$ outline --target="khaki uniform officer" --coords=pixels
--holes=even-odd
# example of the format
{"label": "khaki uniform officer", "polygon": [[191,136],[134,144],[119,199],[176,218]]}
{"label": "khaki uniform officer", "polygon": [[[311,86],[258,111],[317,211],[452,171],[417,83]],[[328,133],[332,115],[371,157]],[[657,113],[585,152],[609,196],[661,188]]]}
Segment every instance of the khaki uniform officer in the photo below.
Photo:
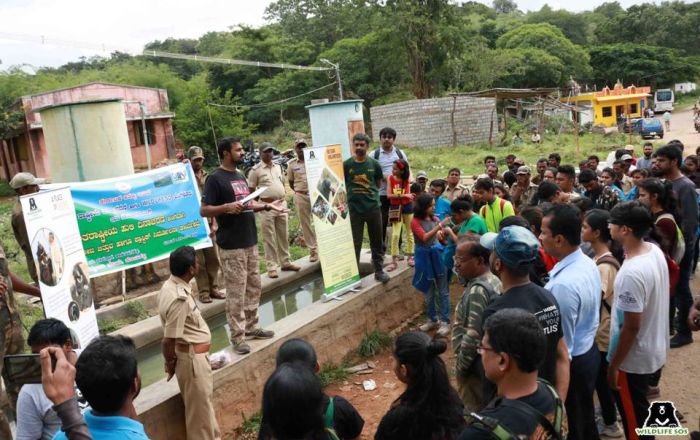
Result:
{"label": "khaki uniform officer", "polygon": [[[21,206],[18,198],[12,210],[11,221],[12,228],[16,240],[23,252],[25,256],[28,271],[30,276],[35,283],[38,283],[38,278],[25,223]],[[39,192],[39,185],[44,183],[46,179],[38,178],[27,172],[22,172],[15,175],[10,182],[10,186],[14,189],[18,196],[27,195]]]}
{"label": "khaki uniform officer", "polygon": [[318,261],[318,255],[316,238],[311,216],[311,206],[306,173],[303,150],[307,145],[305,139],[299,139],[295,141],[294,149],[298,157],[291,160],[288,164],[288,181],[290,186],[294,192],[294,199],[299,217],[305,243],[310,252],[309,262],[314,262]]}
{"label": "khaki uniform officer", "polygon": [[213,383],[212,372],[208,354],[211,340],[210,331],[192,295],[190,280],[195,277],[198,267],[194,248],[186,245],[175,250],[170,257],[171,276],[163,285],[158,294],[158,307],[160,319],[164,329],[162,348],[165,359],[165,369],[169,380],[176,375],[185,408],[187,438],[191,440],[208,440],[221,438],[212,403],[213,391]]}
{"label": "khaki uniform officer", "polygon": [[[288,214],[272,210],[260,211],[263,241],[268,274],[269,278],[277,278],[279,268],[284,271],[299,271],[300,267],[293,264],[289,261],[288,238]],[[272,158],[274,147],[268,142],[263,142],[260,147],[261,161],[252,168],[248,177],[248,184],[252,192],[258,187],[267,187],[266,191],[260,196],[260,201],[268,204],[282,199],[281,207],[286,208],[285,196],[286,194],[282,171],[280,166],[272,162]]]}
{"label": "khaki uniform officer", "polygon": [[[0,243],[0,359],[3,359],[5,355],[18,354],[22,353],[24,348],[24,341],[22,333],[22,325],[14,295],[14,290],[34,296],[40,297],[39,289],[22,281],[9,271],[8,264],[4,249]],[[5,388],[13,409],[15,408],[19,391],[19,387],[8,382],[6,373],[3,369],[4,362],[0,362],[0,372],[5,380]],[[9,424],[4,411],[0,408],[0,439],[8,439],[12,438]]]}
{"label": "khaki uniform officer", "polygon": [[[220,265],[219,255],[217,246],[214,243],[212,247],[197,250],[197,258],[200,268],[196,277],[197,287],[200,301],[204,303],[212,303],[212,298],[221,299],[225,299],[225,296],[218,289],[218,282],[217,282]],[[203,169],[204,156],[202,148],[195,146],[191,146],[188,151],[188,157],[195,175],[200,193],[202,195],[204,188],[204,184],[209,174]],[[216,225],[213,217],[208,219],[212,237],[216,231]]]}

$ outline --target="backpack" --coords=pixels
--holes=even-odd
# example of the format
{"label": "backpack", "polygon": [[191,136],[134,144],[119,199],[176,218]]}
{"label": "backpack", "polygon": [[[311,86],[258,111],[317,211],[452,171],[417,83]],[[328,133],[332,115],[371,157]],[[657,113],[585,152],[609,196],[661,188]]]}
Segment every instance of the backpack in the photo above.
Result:
{"label": "backpack", "polygon": [[499,296],[499,293],[493,289],[493,287],[489,284],[481,281],[477,281],[473,284],[476,286],[479,286],[483,288],[487,293],[488,300],[487,304],[490,304],[495,298]]}
{"label": "backpack", "polygon": [[[616,268],[615,269],[619,271],[620,267],[621,267],[619,261],[612,255],[605,255],[596,261],[596,266],[603,264],[609,264]],[[608,314],[611,314],[611,305],[607,303],[603,297],[601,301],[602,306],[607,310]]]}
{"label": "backpack", "polygon": [[340,439],[334,428],[334,398],[330,396],[328,405],[324,416],[324,430],[327,434],[328,440],[340,440]]}
{"label": "backpack", "polygon": [[[564,415],[564,408],[563,403],[555,389],[546,380],[538,379],[538,383],[542,383],[551,394],[555,401],[555,417],[553,422],[550,422],[548,418],[539,411],[531,406],[521,401],[503,398],[501,402],[501,406],[506,406],[517,410],[537,420],[539,424],[545,431],[548,435],[548,439],[562,440],[564,437],[562,434],[562,427]],[[471,424],[490,432],[493,438],[499,440],[519,440],[523,437],[516,434],[493,418],[483,416],[471,411],[469,414],[475,421]]]}
{"label": "backpack", "polygon": [[672,221],[676,227],[677,237],[677,241],[675,249],[671,256],[673,260],[679,265],[685,253],[685,248],[686,248],[683,234],[681,230],[678,226],[672,214],[666,213],[658,217],[655,223],[662,219],[668,219]]}
{"label": "backpack", "polygon": [[[398,147],[394,146],[397,155],[399,159],[405,159],[405,157],[401,150]],[[376,160],[379,160],[381,147],[375,150],[373,154],[373,158]]]}
{"label": "backpack", "polygon": [[[487,215],[485,215],[488,204],[485,204],[480,208],[479,213],[483,219],[484,218],[485,220],[486,216]],[[507,201],[501,198],[500,199],[500,209],[501,213],[503,213],[504,207],[506,202]]]}

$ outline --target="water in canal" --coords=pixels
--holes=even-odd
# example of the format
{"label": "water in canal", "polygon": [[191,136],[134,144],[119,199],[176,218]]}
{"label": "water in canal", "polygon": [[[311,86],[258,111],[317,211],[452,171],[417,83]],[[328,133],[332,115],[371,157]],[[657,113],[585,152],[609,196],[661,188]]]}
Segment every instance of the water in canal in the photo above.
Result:
{"label": "water in canal", "polygon": [[[264,293],[259,310],[260,325],[264,328],[273,323],[321,299],[324,289],[321,273],[317,272],[285,285],[268,293]],[[160,342],[139,349],[137,353],[138,366],[144,387],[149,385],[165,377],[163,360]],[[211,318],[208,322],[211,331],[212,341],[211,353],[215,353],[230,345],[229,334],[229,329],[224,313]]]}

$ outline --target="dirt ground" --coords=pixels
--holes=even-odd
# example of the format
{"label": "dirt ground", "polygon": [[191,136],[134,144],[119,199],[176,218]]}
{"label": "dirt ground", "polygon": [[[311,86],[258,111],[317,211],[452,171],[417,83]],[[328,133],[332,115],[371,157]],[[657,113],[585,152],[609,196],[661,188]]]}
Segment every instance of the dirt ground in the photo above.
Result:
{"label": "dirt ground", "polygon": [[[665,133],[664,141],[669,141],[673,139],[678,139],[685,145],[684,157],[694,154],[697,147],[700,147],[700,134],[694,128],[692,107],[681,110],[677,110],[672,113],[671,126],[671,130]],[[641,154],[641,151],[636,151],[637,155]]]}

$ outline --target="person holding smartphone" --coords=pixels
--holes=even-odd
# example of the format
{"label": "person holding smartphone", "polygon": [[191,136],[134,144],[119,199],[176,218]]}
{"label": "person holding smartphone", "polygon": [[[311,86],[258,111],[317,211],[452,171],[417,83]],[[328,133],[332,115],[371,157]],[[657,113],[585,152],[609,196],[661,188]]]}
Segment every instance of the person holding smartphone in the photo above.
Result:
{"label": "person holding smartphone", "polygon": [[[17,405],[17,423],[16,440],[52,439],[54,435],[61,427],[61,422],[56,413],[52,408],[53,404],[46,395],[40,383],[29,383],[22,386],[19,393]],[[32,353],[38,355],[42,349],[51,346],[60,347],[67,357],[73,351],[73,343],[70,330],[63,322],[54,318],[50,318],[37,321],[29,332],[27,343],[31,348]],[[79,406],[83,409],[87,407],[87,403],[79,397]]]}

